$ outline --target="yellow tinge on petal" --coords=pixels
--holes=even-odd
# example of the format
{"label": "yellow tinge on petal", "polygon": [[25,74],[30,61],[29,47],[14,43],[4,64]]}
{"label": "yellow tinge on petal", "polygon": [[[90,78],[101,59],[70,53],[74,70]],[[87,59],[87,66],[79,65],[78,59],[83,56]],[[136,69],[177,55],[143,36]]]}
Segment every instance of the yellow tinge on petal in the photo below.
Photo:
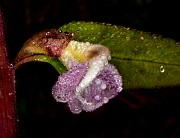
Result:
{"label": "yellow tinge on petal", "polygon": [[70,41],[68,45],[64,50],[60,58],[64,65],[69,69],[73,66],[72,63],[73,62],[77,62],[82,63],[86,61],[89,61],[94,58],[102,54],[103,52],[105,56],[106,55],[109,55],[109,50],[105,47],[101,45],[99,45],[95,44],[97,45],[90,44],[89,42],[83,43],[85,42]]}

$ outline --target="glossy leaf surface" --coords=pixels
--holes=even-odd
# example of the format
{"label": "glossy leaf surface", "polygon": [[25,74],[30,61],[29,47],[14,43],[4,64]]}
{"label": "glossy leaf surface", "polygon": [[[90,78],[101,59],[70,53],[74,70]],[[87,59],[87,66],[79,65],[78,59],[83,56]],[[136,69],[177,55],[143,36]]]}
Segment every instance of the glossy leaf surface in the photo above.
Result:
{"label": "glossy leaf surface", "polygon": [[115,26],[107,24],[102,24],[90,22],[72,22],[72,23],[65,25],[60,28],[63,32],[76,33],[75,40],[82,42],[89,42],[95,44],[101,44],[108,47],[110,49],[112,57],[111,62],[113,64],[117,67],[119,71],[122,76],[123,80],[124,89],[136,89],[143,88],[147,89],[152,88],[169,87],[180,86],[180,43],[175,42],[174,40],[170,39],[144,32],[118,26]]}

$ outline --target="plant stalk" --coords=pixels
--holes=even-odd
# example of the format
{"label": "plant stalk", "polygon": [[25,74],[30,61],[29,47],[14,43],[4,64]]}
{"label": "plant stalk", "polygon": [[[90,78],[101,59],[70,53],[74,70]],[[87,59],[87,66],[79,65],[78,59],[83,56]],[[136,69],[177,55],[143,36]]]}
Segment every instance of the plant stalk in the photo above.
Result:
{"label": "plant stalk", "polygon": [[18,133],[17,120],[16,101],[15,84],[14,70],[8,60],[8,54],[7,52],[5,39],[4,30],[3,16],[1,8],[0,9],[0,138],[16,138]]}

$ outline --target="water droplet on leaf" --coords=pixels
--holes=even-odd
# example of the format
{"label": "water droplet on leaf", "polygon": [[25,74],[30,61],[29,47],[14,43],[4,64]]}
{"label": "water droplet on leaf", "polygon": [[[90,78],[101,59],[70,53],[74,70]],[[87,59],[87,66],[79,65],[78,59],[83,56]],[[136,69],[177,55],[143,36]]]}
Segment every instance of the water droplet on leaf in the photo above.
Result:
{"label": "water droplet on leaf", "polygon": [[141,37],[141,40],[144,40],[144,37]]}
{"label": "water droplet on leaf", "polygon": [[164,66],[160,66],[160,72],[163,73],[165,72]]}

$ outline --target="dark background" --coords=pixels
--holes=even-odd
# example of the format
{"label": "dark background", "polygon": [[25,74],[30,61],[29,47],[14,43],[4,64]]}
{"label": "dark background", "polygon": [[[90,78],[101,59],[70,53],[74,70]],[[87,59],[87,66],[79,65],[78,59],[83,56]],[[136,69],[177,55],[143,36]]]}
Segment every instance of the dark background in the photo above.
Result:
{"label": "dark background", "polygon": [[[20,138],[33,138],[46,137],[50,138],[71,137],[96,138],[107,138],[111,137],[132,138],[180,138],[180,111],[179,107],[180,103],[180,88],[163,88],[151,90],[134,90],[124,91],[115,98],[101,108],[91,113],[87,113],[83,112],[79,115],[73,115],[69,110],[66,104],[55,102],[51,95],[51,89],[57,79],[58,74],[50,65],[42,63],[28,63],[16,71],[16,86],[19,120]],[[44,29],[51,28],[57,28],[72,21],[89,21],[110,23],[115,25],[119,25],[157,34],[180,41],[180,23],[179,19],[180,7],[177,0],[91,0],[1,0],[1,4],[4,12],[6,28],[6,36],[9,55],[9,60],[12,61],[15,57],[25,41],[35,33]]]}

